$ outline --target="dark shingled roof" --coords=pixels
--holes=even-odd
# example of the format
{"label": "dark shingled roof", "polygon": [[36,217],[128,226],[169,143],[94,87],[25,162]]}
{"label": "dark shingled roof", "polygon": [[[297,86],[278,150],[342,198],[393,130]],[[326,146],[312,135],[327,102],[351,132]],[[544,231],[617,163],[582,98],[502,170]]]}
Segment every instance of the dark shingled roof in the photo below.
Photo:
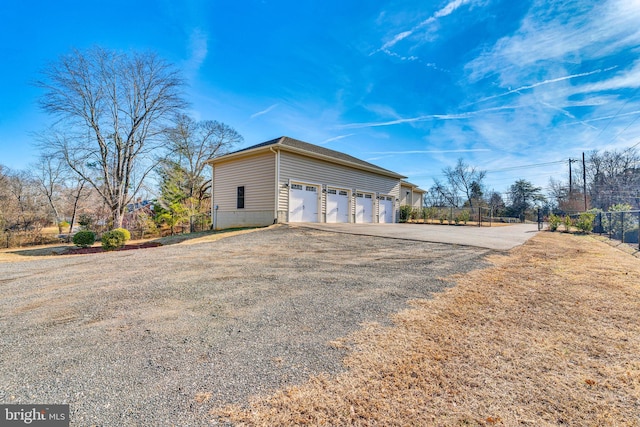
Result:
{"label": "dark shingled roof", "polygon": [[358,165],[371,169],[375,169],[385,174],[390,174],[402,177],[400,174],[380,167],[344,153],[329,149],[302,141],[284,136],[258,144],[238,150],[226,155],[230,155],[260,148],[273,146],[288,147],[298,150],[309,152],[309,153],[328,157],[344,162],[348,162],[353,164]]}

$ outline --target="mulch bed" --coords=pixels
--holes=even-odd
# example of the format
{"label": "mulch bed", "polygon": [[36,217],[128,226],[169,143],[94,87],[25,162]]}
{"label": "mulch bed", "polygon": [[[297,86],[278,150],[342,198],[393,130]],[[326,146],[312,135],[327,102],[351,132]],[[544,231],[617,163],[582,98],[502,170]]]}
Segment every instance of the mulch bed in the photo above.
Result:
{"label": "mulch bed", "polygon": [[[80,248],[78,247],[71,248],[59,254],[62,255],[89,254],[107,252],[100,246],[93,246],[91,247]],[[114,250],[115,251],[133,250],[138,249],[143,249],[155,247],[162,246],[162,244],[158,242],[144,242],[146,243],[134,244],[129,244],[122,247]]]}

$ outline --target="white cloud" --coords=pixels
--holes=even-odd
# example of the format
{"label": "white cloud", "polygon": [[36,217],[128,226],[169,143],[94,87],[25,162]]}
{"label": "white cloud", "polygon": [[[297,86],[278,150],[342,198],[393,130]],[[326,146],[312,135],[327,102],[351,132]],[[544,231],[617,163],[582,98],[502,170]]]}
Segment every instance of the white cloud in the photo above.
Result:
{"label": "white cloud", "polygon": [[[453,0],[437,11],[431,16],[413,27],[412,29],[398,33],[390,40],[386,42],[378,49],[369,55],[372,55],[378,52],[383,52],[389,55],[393,53],[389,50],[399,42],[412,35],[423,28],[435,23],[438,19],[449,15],[462,6],[473,2],[475,0]],[[402,57],[400,54],[396,56]]]}
{"label": "white cloud", "polygon": [[331,142],[337,141],[354,135],[356,134],[345,134],[347,135],[342,135],[326,139],[323,141],[318,144],[320,145],[324,145],[330,142]]}
{"label": "white cloud", "polygon": [[208,35],[199,28],[194,28],[191,32],[189,39],[189,56],[186,67],[188,70],[193,72],[198,70],[204,62],[208,54]]}
{"label": "white cloud", "polygon": [[500,112],[507,110],[512,110],[516,107],[510,106],[503,106],[499,107],[491,108],[455,114],[434,114],[408,118],[399,118],[395,120],[374,122],[356,123],[347,124],[338,126],[338,128],[345,129],[353,129],[375,127],[399,125],[400,124],[409,124],[417,122],[421,122],[431,120],[455,120],[468,119],[475,116],[486,113]]}
{"label": "white cloud", "polygon": [[258,112],[251,115],[250,118],[253,119],[260,116],[264,115],[268,113],[277,107],[280,104],[276,103],[263,110]]}
{"label": "white cloud", "polygon": [[452,153],[460,153],[483,152],[487,152],[492,151],[489,149],[453,149],[449,150],[414,150],[396,151],[392,151],[372,152],[369,154],[386,155],[394,155],[417,154],[429,154]]}
{"label": "white cloud", "polygon": [[500,39],[496,44],[467,65],[470,81],[476,81],[490,75],[498,75],[503,86],[516,85],[525,76],[533,74],[535,65],[548,68],[555,64],[578,64],[588,60],[603,58],[624,48],[636,48],[640,43],[640,1],[617,0],[605,2],[585,1],[560,1],[538,0],[524,19],[521,26],[515,34]]}
{"label": "white cloud", "polygon": [[511,89],[504,93],[484,98],[469,105],[472,105],[478,103],[505,96],[516,93],[520,93],[524,91],[546,85],[576,78],[589,76],[612,70],[618,67],[609,67],[603,70],[601,69],[588,72],[581,73],[550,79],[545,80],[537,83],[526,85],[521,86],[515,89]]}

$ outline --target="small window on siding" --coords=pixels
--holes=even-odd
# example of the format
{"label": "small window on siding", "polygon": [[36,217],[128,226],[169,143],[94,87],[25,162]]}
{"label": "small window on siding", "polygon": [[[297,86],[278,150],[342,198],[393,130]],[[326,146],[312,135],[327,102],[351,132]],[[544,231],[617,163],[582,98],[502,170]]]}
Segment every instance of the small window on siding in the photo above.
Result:
{"label": "small window on siding", "polygon": [[314,186],[306,186],[305,190],[311,192],[316,192],[317,188]]}
{"label": "small window on siding", "polygon": [[327,192],[329,194],[337,195],[335,194],[337,194],[337,190],[333,189],[328,189]]}
{"label": "small window on siding", "polygon": [[342,196],[346,196],[348,195],[347,191],[341,190],[340,192],[339,190],[339,195]]}
{"label": "small window on siding", "polygon": [[241,187],[237,187],[237,209],[244,209],[245,205],[245,187],[243,186],[239,186]]}
{"label": "small window on siding", "polygon": [[365,195],[364,197],[368,199],[372,199],[372,195],[370,194],[365,194]]}
{"label": "small window on siding", "polygon": [[292,184],[291,187],[292,189],[297,190],[302,190],[302,185],[298,184]]}

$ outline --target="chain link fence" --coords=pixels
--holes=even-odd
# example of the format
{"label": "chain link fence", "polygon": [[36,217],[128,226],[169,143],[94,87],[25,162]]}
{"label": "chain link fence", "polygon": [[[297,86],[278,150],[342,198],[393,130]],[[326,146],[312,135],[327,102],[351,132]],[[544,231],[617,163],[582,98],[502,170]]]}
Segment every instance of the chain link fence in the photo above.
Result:
{"label": "chain link fence", "polygon": [[640,250],[640,210],[634,210],[630,211],[620,211],[600,212],[596,214],[593,226],[593,232],[602,235],[607,235],[610,239],[619,241],[630,244],[638,244]]}
{"label": "chain link fence", "polygon": [[501,216],[494,216],[493,210],[487,207],[471,208],[437,207],[431,207],[415,208],[411,206],[405,205],[400,207],[400,222],[408,222],[432,224],[463,225],[490,226],[495,223],[517,223],[524,222],[524,218],[509,217]]}

